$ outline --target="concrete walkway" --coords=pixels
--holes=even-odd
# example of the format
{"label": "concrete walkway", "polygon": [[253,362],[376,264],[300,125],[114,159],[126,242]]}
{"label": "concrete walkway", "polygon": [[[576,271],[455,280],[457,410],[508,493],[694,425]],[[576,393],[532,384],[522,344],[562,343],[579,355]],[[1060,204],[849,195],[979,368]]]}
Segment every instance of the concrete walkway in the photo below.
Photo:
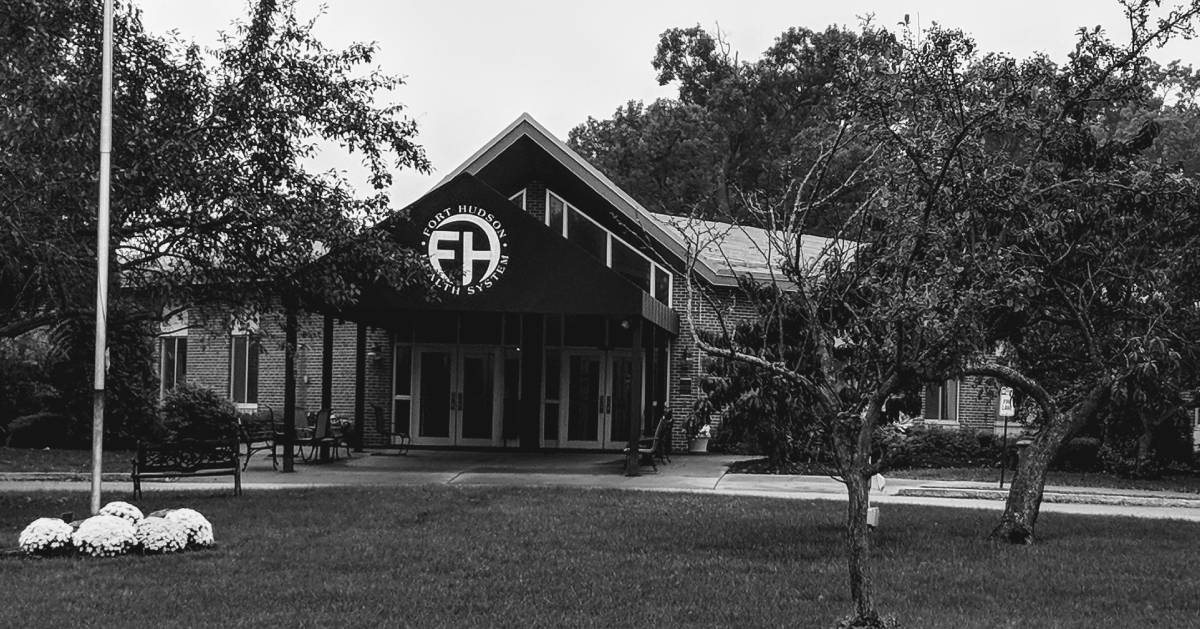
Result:
{"label": "concrete walkway", "polygon": [[[825,476],[727,474],[729,464],[752,457],[677,454],[669,464],[660,465],[657,472],[646,466],[639,477],[623,476],[624,459],[620,454],[432,451],[418,450],[402,456],[391,453],[360,453],[351,458],[319,465],[297,462],[295,474],[275,472],[267,455],[255,455],[243,477],[243,488],[250,491],[333,486],[404,486],[434,484],[473,486],[541,486],[686,492],[793,499],[847,500],[843,484]],[[1042,512],[1115,515],[1200,521],[1200,494],[1069,487],[1047,487]],[[1001,510],[1006,491],[996,489],[994,484],[888,478],[883,492],[872,492],[872,502],[879,504],[906,504]],[[87,476],[54,474],[0,474],[0,491],[53,490],[57,491],[86,490],[89,486]],[[229,490],[230,479],[211,478],[142,483],[145,490]],[[130,493],[132,487],[124,471],[105,475],[105,492]]]}

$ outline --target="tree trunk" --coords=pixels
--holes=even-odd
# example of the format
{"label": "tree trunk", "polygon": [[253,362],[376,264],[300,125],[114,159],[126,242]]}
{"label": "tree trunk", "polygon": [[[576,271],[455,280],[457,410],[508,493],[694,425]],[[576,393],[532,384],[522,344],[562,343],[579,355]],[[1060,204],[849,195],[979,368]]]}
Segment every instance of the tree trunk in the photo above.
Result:
{"label": "tree trunk", "polygon": [[1016,472],[1011,484],[1004,513],[999,523],[991,534],[991,538],[1017,544],[1031,544],[1034,540],[1034,531],[1041,504],[1048,467],[1063,440],[1067,431],[1062,429],[1069,423],[1068,418],[1061,414],[1053,418],[1019,457]]}
{"label": "tree trunk", "polygon": [[851,595],[854,608],[854,626],[870,627],[878,623],[878,615],[874,608],[870,576],[867,568],[869,559],[869,533],[867,523],[867,517],[870,483],[870,477],[857,472],[844,475],[849,498],[847,516],[847,549],[848,567]]}
{"label": "tree trunk", "polygon": [[1048,468],[1063,442],[1076,431],[1095,413],[1108,391],[1109,381],[1105,380],[1093,387],[1086,398],[1065,412],[1048,417],[1044,426],[1019,458],[1017,469],[1011,485],[1004,513],[989,537],[994,539],[1016,544],[1033,544],[1036,521],[1039,514]]}

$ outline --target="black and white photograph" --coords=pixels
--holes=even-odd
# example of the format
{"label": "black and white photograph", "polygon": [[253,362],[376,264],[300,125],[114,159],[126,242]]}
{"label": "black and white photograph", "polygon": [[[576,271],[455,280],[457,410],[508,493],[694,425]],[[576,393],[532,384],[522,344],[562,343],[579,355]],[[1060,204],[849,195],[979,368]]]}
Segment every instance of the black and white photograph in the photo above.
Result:
{"label": "black and white photograph", "polygon": [[293,0],[0,0],[0,572],[3,627],[799,627],[821,629],[1200,627],[1200,70],[1200,0],[909,1],[711,0],[644,2]]}

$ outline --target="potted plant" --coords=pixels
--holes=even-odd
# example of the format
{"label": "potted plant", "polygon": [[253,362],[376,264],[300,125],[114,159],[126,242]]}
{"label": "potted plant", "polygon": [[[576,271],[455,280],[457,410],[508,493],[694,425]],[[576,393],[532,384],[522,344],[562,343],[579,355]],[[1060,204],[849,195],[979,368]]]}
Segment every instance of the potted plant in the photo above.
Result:
{"label": "potted plant", "polygon": [[688,439],[689,453],[703,453],[707,452],[708,444],[712,430],[708,422],[707,416],[693,415],[685,424],[685,429]]}

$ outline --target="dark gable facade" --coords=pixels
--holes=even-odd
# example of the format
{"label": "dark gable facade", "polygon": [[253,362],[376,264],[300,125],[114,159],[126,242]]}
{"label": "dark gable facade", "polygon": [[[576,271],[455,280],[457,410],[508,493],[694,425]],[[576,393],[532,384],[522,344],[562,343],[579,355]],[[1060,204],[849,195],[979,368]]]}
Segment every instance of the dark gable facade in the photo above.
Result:
{"label": "dark gable facade", "polygon": [[[701,356],[692,343],[683,270],[687,244],[681,230],[666,217],[651,214],[527,115],[522,116],[430,191],[405,209],[408,219],[379,226],[427,257],[430,287],[397,291],[383,287],[366,292],[356,308],[329,316],[312,313],[300,317],[296,371],[296,418],[326,406],[341,417],[360,417],[366,447],[386,445],[389,437],[376,431],[376,416],[419,446],[489,448],[622,450],[632,434],[649,434],[666,409],[674,412],[674,445],[684,446],[683,424],[697,398]],[[224,392],[244,411],[271,409],[277,419],[284,417],[283,315],[269,312],[252,322],[235,321],[227,311],[189,309],[186,325],[167,323],[158,347],[164,385],[185,380]],[[694,276],[711,299],[693,301],[692,322],[713,329],[721,318],[731,325],[754,315],[735,293],[738,274],[768,280],[767,263],[752,231],[741,231],[743,242],[700,256]],[[990,428],[995,412],[986,417],[987,399],[968,424]],[[955,405],[983,386],[953,385]],[[952,423],[948,402],[935,403],[944,423]],[[952,418],[968,415],[957,405]]]}

